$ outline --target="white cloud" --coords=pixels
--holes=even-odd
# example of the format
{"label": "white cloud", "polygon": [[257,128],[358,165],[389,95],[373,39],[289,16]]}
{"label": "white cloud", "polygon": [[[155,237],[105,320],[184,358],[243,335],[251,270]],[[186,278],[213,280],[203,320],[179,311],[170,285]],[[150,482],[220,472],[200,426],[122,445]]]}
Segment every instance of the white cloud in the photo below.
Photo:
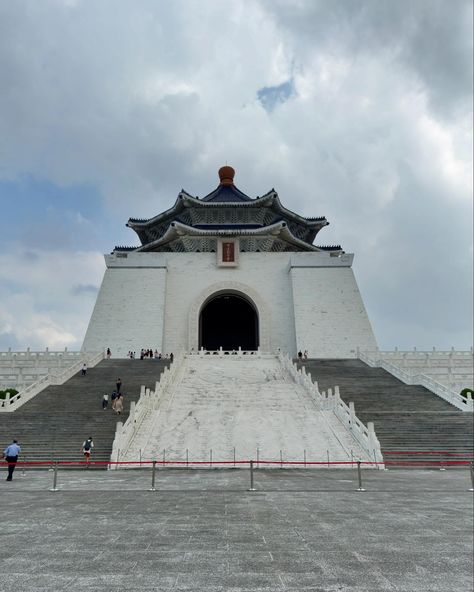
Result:
{"label": "white cloud", "polygon": [[22,250],[16,249],[0,256],[0,300],[3,304],[0,308],[0,350],[9,347],[25,349],[25,347],[59,349],[70,347],[76,350],[80,347],[96,296],[92,290],[79,287],[78,282],[83,282],[90,287],[99,285],[105,268],[101,253],[87,252],[67,253],[37,250],[26,253]]}

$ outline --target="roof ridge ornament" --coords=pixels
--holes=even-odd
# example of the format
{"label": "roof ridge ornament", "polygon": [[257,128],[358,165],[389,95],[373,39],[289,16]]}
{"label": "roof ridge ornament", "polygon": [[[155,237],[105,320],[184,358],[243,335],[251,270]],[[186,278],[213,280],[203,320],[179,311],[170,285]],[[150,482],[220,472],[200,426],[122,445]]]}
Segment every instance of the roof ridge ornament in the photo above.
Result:
{"label": "roof ridge ornament", "polygon": [[225,186],[233,186],[234,182],[235,170],[231,166],[225,165],[219,169],[218,173],[220,181],[220,185]]}

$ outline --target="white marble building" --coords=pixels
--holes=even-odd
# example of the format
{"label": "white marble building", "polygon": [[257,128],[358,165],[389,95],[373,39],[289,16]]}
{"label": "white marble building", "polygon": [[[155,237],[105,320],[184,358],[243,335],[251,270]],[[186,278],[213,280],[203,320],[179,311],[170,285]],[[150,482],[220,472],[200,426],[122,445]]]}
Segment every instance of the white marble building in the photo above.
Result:
{"label": "white marble building", "polygon": [[343,358],[357,357],[357,348],[372,350],[378,347],[352,270],[353,255],[345,253],[340,246],[315,246],[313,242],[318,232],[328,224],[325,218],[304,218],[284,208],[274,190],[254,200],[240,192],[233,183],[234,170],[230,167],[222,167],[219,172],[220,186],[201,200],[181,190],[174,207],[148,220],[129,219],[128,224],[138,235],[142,245],[135,247],[116,247],[112,254],[105,256],[107,268],[83,344],[83,351],[99,351],[110,346],[114,356],[125,356],[127,352],[150,348],[163,352],[217,348],[274,351],[280,348],[294,356],[298,350],[307,350],[310,357]]}

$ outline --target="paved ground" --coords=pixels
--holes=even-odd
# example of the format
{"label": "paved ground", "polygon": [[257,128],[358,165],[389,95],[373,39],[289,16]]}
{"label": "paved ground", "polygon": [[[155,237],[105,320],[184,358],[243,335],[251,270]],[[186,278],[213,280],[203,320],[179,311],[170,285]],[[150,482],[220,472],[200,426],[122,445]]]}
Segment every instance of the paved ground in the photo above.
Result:
{"label": "paved ground", "polygon": [[150,470],[109,471],[60,471],[57,492],[50,492],[52,472],[17,469],[13,483],[0,482],[2,505],[0,537],[0,591],[8,592],[54,591],[58,590],[98,592],[205,591],[256,591],[447,592],[470,592],[473,588],[472,556],[473,546],[473,495],[467,470],[429,471],[365,471],[363,475],[365,492],[357,492],[357,472],[349,470],[257,470],[255,477],[256,492],[248,492],[248,470],[159,470],[156,481],[157,492],[150,492]]}

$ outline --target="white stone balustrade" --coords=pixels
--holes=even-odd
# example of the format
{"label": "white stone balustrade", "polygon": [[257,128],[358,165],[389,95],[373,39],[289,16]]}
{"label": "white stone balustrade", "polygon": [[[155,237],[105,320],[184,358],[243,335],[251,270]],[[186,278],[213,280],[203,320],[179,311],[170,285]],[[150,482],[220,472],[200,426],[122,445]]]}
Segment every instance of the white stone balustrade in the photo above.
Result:
{"label": "white stone balustrade", "polygon": [[[128,449],[135,435],[140,428],[145,418],[150,411],[158,409],[164,393],[169,388],[174,384],[182,367],[183,354],[174,356],[174,360],[170,367],[165,367],[160,377],[160,381],[155,382],[155,390],[153,391],[143,385],[141,387],[139,401],[131,403],[129,415],[125,423],[117,422],[116,432],[112,448],[111,458],[111,462],[116,463],[127,454]],[[114,469],[120,468],[118,464],[114,464],[109,466]]]}
{"label": "white stone balustrade", "polygon": [[460,396],[460,391],[465,388],[474,388],[474,361],[473,350],[467,351],[438,351],[434,348],[428,352],[417,351],[415,347],[414,351],[400,351],[396,349],[392,351],[358,351],[358,358],[371,367],[380,367],[387,371],[406,384],[423,386],[435,394],[463,411],[473,412],[474,408],[471,395],[464,397]]}
{"label": "white stone balustrade", "polygon": [[47,387],[51,385],[61,385],[75,374],[80,371],[84,363],[89,367],[93,367],[99,363],[105,356],[104,351],[94,355],[90,353],[85,356],[76,356],[76,361],[65,368],[56,367],[56,371],[53,370],[35,382],[22,389],[15,395],[4,399],[0,399],[0,412],[13,412]]}
{"label": "white stone balustrade", "polygon": [[332,410],[345,427],[349,430],[360,445],[368,454],[370,458],[383,469],[383,457],[379,440],[376,436],[373,423],[369,421],[367,427],[357,417],[355,411],[354,403],[350,401],[349,406],[341,399],[340,394],[339,387],[335,385],[334,394],[331,388],[328,389],[327,394],[319,392],[318,383],[312,381],[311,373],[306,373],[305,367],[298,368],[297,366],[289,356],[279,353],[278,357],[283,366],[290,374],[294,380],[305,388],[314,399],[318,408],[326,410]]}
{"label": "white stone balustrade", "polygon": [[13,388],[21,390],[38,381],[45,377],[52,372],[60,373],[65,369],[80,361],[85,361],[91,357],[92,353],[86,354],[79,351],[70,351],[66,348],[62,351],[51,351],[47,348],[43,351],[31,351],[29,348],[25,351],[12,351],[10,348],[8,351],[0,352],[0,389]]}

